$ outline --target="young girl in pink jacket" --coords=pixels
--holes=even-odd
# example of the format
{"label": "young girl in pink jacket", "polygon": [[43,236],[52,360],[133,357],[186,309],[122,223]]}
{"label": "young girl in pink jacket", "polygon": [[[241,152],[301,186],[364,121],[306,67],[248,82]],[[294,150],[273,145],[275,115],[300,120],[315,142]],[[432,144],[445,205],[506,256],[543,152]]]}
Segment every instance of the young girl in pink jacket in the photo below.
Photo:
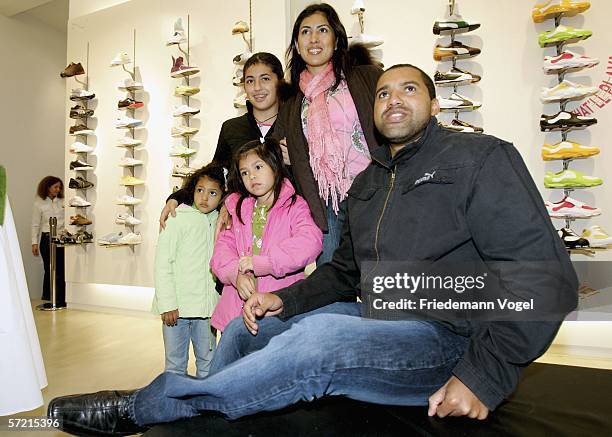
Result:
{"label": "young girl in pink jacket", "polygon": [[232,319],[241,315],[243,302],[254,292],[271,292],[290,285],[304,278],[304,267],[316,259],[322,249],[322,232],[314,222],[306,201],[296,193],[286,174],[279,145],[276,140],[267,139],[263,142],[257,140],[246,143],[235,153],[230,172],[229,189],[234,192],[226,198],[225,205],[232,219],[232,228],[221,232],[215,245],[211,266],[213,272],[224,285],[223,292],[211,318],[211,325],[222,331]]}

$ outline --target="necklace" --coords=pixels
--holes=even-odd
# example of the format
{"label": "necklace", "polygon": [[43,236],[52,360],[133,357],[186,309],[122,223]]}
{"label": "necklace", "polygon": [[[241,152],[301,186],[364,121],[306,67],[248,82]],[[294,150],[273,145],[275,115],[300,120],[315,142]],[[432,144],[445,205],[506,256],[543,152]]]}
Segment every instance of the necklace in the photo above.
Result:
{"label": "necklace", "polygon": [[257,119],[254,115],[254,117],[257,123],[261,124],[265,123],[265,122],[270,120],[278,115],[278,112],[273,115],[263,120],[261,120]]}

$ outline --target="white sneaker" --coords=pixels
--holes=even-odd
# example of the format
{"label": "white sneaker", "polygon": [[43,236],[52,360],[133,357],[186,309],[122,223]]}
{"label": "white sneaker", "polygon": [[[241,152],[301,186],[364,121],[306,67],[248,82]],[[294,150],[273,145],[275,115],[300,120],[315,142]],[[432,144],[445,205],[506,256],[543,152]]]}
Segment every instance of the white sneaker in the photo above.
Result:
{"label": "white sneaker", "polygon": [[236,65],[244,65],[249,58],[254,54],[250,53],[252,52],[246,51],[236,55],[233,59],[233,63]]}
{"label": "white sneaker", "polygon": [[119,140],[118,141],[117,146],[120,147],[134,147],[138,146],[142,144],[142,141],[133,139],[133,138],[125,136]]}
{"label": "white sneaker", "polygon": [[590,247],[605,247],[612,244],[612,238],[601,226],[595,225],[587,229],[584,229],[581,237],[586,239],[589,241]]}
{"label": "white sneaker", "polygon": [[94,149],[93,147],[89,146],[88,145],[78,141],[77,141],[72,144],[71,145],[69,149],[70,152],[75,154],[82,153],[91,153]]}
{"label": "white sneaker", "polygon": [[233,76],[232,82],[234,86],[242,87],[244,83],[243,81],[244,75],[243,69],[241,66],[240,68],[236,68],[234,72],[234,78]]}
{"label": "white sneaker", "polygon": [[136,159],[129,157],[124,157],[119,161],[118,166],[123,167],[132,167],[134,166],[143,165],[144,161]]}
{"label": "white sneaker", "polygon": [[119,205],[134,205],[138,204],[142,202],[142,200],[128,195],[124,195],[117,198],[116,203]]}
{"label": "white sneaker", "polygon": [[124,91],[130,91],[143,90],[143,84],[139,82],[135,82],[133,79],[129,78],[125,79],[123,85],[119,85],[117,89]]}
{"label": "white sneaker", "polygon": [[592,87],[576,84],[568,80],[564,80],[556,86],[549,88],[542,88],[541,99],[544,102],[553,102],[570,99],[580,99],[594,94],[598,92],[598,87]]}
{"label": "white sneaker", "polygon": [[441,111],[470,111],[478,108],[482,105],[479,102],[473,101],[457,93],[453,93],[447,98],[438,98],[439,103]]}
{"label": "white sneaker", "polygon": [[131,215],[127,213],[118,213],[116,216],[115,223],[118,224],[128,225],[133,226],[141,224],[141,220],[137,219]]}
{"label": "white sneaker", "polygon": [[112,60],[110,64],[110,66],[116,66],[128,64],[132,62],[130,57],[127,53],[123,52],[122,53],[118,53]]}
{"label": "white sneaker", "polygon": [[69,202],[69,206],[74,207],[86,207],[91,206],[91,203],[79,196],[74,196]]}
{"label": "white sneaker", "polygon": [[545,73],[555,73],[561,70],[572,69],[578,69],[594,67],[599,64],[599,60],[595,58],[591,58],[583,55],[579,55],[566,49],[565,51],[555,56],[548,56],[544,58],[543,68]]}
{"label": "white sneaker", "polygon": [[174,24],[174,32],[172,36],[167,40],[166,45],[169,46],[183,43],[187,41],[186,39],[184,30],[182,24],[182,17],[178,17]]}
{"label": "white sneaker", "polygon": [[130,245],[134,245],[141,244],[143,240],[141,235],[142,234],[138,233],[131,232],[118,239],[118,243],[121,244]]}
{"label": "white sneaker", "polygon": [[108,234],[102,237],[101,237],[97,240],[98,244],[102,245],[106,245],[121,244],[119,241],[124,235],[122,231],[121,232],[117,232]]}
{"label": "white sneaker", "polygon": [[70,100],[74,101],[79,100],[89,100],[95,97],[95,93],[92,91],[85,90],[80,88],[76,88],[71,90]]}
{"label": "white sneaker", "polygon": [[183,164],[184,165],[175,164],[173,170],[173,176],[178,177],[184,178],[188,177],[196,171],[197,171],[197,169]]}
{"label": "white sneaker", "polygon": [[124,128],[133,128],[139,126],[143,124],[143,122],[144,121],[125,116],[120,116],[122,117],[117,118],[115,122],[115,126],[117,129]]}
{"label": "white sneaker", "polygon": [[196,149],[190,148],[180,145],[178,146],[173,146],[170,150],[170,156],[177,157],[187,157],[195,154],[197,151]]}
{"label": "white sneaker", "polygon": [[194,108],[187,105],[181,105],[177,107],[176,107],[173,113],[174,118],[175,117],[184,116],[191,116],[196,114],[200,112],[200,109]]}
{"label": "white sneaker", "polygon": [[246,108],[246,95],[247,94],[243,93],[234,98],[233,104],[236,109]]}
{"label": "white sneaker", "polygon": [[350,38],[349,45],[360,44],[367,48],[371,48],[376,47],[384,43],[384,41],[381,36],[377,36],[366,34],[359,34]]}
{"label": "white sneaker", "polygon": [[364,1],[362,0],[355,0],[351,8],[351,14],[353,14],[354,15],[359,13],[360,12],[365,12],[365,8]]}
{"label": "white sneaker", "polygon": [[172,137],[186,137],[194,135],[200,130],[197,128],[192,127],[188,126],[174,126],[176,127],[172,127],[171,134]]}

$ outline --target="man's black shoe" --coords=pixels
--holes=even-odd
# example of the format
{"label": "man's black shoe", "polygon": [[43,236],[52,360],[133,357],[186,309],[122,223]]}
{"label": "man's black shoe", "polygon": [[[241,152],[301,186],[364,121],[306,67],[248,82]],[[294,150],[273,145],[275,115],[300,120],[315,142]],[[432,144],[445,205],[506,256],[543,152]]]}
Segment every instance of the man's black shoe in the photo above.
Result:
{"label": "man's black shoe", "polygon": [[146,428],[139,426],[130,419],[128,411],[129,411],[130,398],[134,391],[103,391],[95,393],[80,395],[74,395],[55,398],[50,401],[46,415],[51,419],[57,419],[61,430],[68,433],[81,436],[96,436],[129,435],[144,432]]}

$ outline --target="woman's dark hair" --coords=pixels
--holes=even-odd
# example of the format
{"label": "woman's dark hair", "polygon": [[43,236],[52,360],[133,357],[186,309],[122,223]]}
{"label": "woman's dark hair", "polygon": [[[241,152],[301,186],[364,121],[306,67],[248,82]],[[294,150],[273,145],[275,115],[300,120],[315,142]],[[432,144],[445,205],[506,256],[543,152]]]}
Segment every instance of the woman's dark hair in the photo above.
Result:
{"label": "woman's dark hair", "polygon": [[[268,165],[270,166],[274,174],[274,199],[271,207],[273,207],[277,201],[281,192],[283,179],[288,178],[288,174],[283,164],[283,160],[281,150],[278,141],[272,138],[267,138],[263,143],[259,140],[250,141],[241,146],[234,154],[229,174],[228,185],[230,192],[238,193],[240,197],[237,203],[236,213],[241,223],[244,224],[241,214],[241,209],[243,200],[251,196],[243,182],[240,172],[240,160],[244,158],[247,154],[253,152]],[[296,198],[294,193],[291,201],[291,205],[295,202]]]}
{"label": "woman's dark hair", "polygon": [[244,65],[242,82],[245,83],[247,69],[255,65],[262,64],[268,66],[277,77],[278,81],[277,94],[280,101],[283,102],[291,95],[291,86],[286,82],[281,61],[273,54],[266,52],[259,52],[254,54],[248,59]]}
{"label": "woman's dark hair", "polygon": [[333,7],[326,3],[308,5],[298,16],[294,24],[290,45],[286,50],[287,67],[290,72],[290,82],[293,92],[297,93],[299,90],[299,81],[301,72],[306,68],[306,64],[298,53],[297,47],[297,41],[302,21],[306,18],[318,12],[324,15],[334,33],[336,40],[336,47],[331,60],[336,81],[331,89],[336,89],[342,78],[342,71],[346,76],[351,68],[351,63],[349,54],[347,33],[337,13]]}
{"label": "woman's dark hair", "polygon": [[41,180],[38,185],[37,190],[37,196],[44,200],[48,197],[50,187],[54,185],[59,182],[61,186],[61,189],[57,197],[60,198],[64,198],[64,187],[63,182],[60,178],[53,176],[47,176]]}
{"label": "woman's dark hair", "polygon": [[[187,178],[183,184],[183,188],[188,196],[193,201],[196,186],[199,180],[204,177],[207,177],[214,181],[219,183],[221,190],[220,196],[223,196],[225,185],[224,171],[223,167],[214,162],[213,162],[196,171]],[[223,202],[220,202],[217,209],[219,209]]]}

